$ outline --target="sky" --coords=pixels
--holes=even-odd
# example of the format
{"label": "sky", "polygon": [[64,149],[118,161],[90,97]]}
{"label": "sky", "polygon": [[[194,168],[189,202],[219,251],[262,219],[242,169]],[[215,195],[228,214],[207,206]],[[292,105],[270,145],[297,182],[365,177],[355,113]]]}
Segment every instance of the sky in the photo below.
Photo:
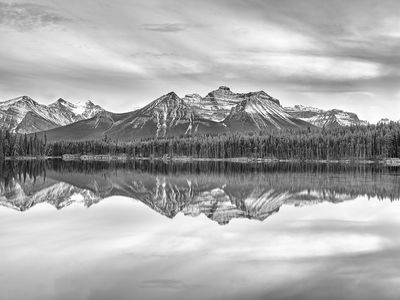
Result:
{"label": "sky", "polygon": [[0,1],[0,100],[5,100],[26,94],[41,103],[48,104],[61,97],[72,102],[90,100],[113,112],[123,112],[135,109],[171,91],[181,96],[192,93],[204,95],[222,85],[229,86],[234,93],[263,90],[281,101],[282,106],[305,105],[327,109],[336,108],[357,113],[360,118],[374,123],[384,117],[400,120],[400,0],[328,0],[245,0],[145,0],[99,0],[95,1],[71,0]]}

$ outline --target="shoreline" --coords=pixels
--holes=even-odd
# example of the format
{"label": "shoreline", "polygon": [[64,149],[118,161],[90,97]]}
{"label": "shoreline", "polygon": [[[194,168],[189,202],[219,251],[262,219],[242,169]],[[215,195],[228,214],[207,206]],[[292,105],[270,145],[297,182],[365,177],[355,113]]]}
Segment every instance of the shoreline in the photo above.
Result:
{"label": "shoreline", "polygon": [[147,160],[152,161],[177,162],[223,162],[246,163],[304,163],[349,164],[358,164],[362,165],[371,164],[379,164],[387,166],[400,166],[400,158],[391,158],[376,160],[359,160],[355,159],[331,160],[313,160],[291,159],[258,158],[239,157],[231,158],[198,158],[182,156],[170,157],[132,157],[125,155],[76,155],[66,154],[61,157],[59,156],[42,156],[32,157],[28,156],[18,157],[6,157],[5,160],[12,161],[48,160],[49,159],[61,159],[64,161],[133,161]]}

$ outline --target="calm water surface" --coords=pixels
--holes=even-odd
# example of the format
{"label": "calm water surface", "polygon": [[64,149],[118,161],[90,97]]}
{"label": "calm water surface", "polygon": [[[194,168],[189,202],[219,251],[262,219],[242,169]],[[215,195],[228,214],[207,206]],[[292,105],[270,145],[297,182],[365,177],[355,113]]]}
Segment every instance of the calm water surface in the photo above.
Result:
{"label": "calm water surface", "polygon": [[304,165],[299,164],[253,165],[222,163],[165,164],[148,162],[120,164],[49,161],[45,163],[8,162],[0,167],[0,299],[380,299],[400,299],[400,169],[370,166]]}

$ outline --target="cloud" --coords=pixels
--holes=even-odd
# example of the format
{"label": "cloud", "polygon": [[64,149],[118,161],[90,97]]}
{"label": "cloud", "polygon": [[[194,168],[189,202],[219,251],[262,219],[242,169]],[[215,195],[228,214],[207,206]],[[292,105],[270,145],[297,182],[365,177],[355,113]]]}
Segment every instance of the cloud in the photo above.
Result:
{"label": "cloud", "polygon": [[143,281],[143,285],[142,286],[146,288],[161,288],[176,289],[180,289],[184,287],[184,283],[182,281],[171,279],[152,279],[154,280],[149,280]]}
{"label": "cloud", "polygon": [[142,25],[143,29],[149,31],[164,32],[166,33],[183,31],[187,29],[189,27],[188,24],[182,23],[164,23],[160,24],[144,24]]}
{"label": "cloud", "polygon": [[69,21],[69,19],[56,13],[52,12],[50,8],[47,6],[29,3],[8,3],[0,2],[0,24],[12,27],[22,31],[29,30],[39,27],[49,26],[64,23]]}
{"label": "cloud", "polygon": [[[10,46],[0,48],[2,87],[0,98],[12,97],[31,87],[45,99],[48,94],[66,97],[70,94],[84,93],[102,101],[118,92],[118,101],[110,101],[109,110],[124,111],[121,101],[132,106],[140,106],[166,92],[173,90],[179,94],[194,93],[206,94],[216,86],[226,84],[239,91],[266,89],[286,105],[300,104],[309,105],[301,92],[317,92],[322,106],[341,104],[346,111],[358,107],[355,112],[360,114],[368,105],[382,104],[376,118],[398,102],[398,85],[400,78],[400,35],[398,18],[400,2],[396,0],[357,0],[349,1],[333,0],[328,3],[318,0],[217,0],[186,0],[184,5],[178,0],[116,0],[112,3],[106,0],[88,1],[35,0],[35,4],[19,3],[14,0],[0,0],[0,36],[0,44]],[[349,92],[371,93],[377,96],[374,100],[360,99],[344,102]],[[390,117],[398,119],[394,110],[389,109]],[[108,94],[104,85],[96,87],[100,81],[107,83]],[[35,75],[26,78],[27,72]]]}
{"label": "cloud", "polygon": [[154,52],[148,51],[146,52],[136,52],[131,54],[132,57],[135,58],[156,58],[173,57],[178,56],[178,55],[174,53],[160,52],[152,51]]}
{"label": "cloud", "polygon": [[270,73],[274,74],[278,77],[283,78],[295,77],[300,78],[311,78],[315,80],[324,79],[334,81],[365,79],[377,77],[381,75],[379,65],[375,63],[363,62],[346,59],[337,59],[329,57],[304,55],[271,53],[263,54],[264,53],[256,54],[253,53],[235,56],[225,56],[221,58],[221,62],[225,64],[236,64],[242,67],[247,66],[250,68],[259,68],[264,69]]}

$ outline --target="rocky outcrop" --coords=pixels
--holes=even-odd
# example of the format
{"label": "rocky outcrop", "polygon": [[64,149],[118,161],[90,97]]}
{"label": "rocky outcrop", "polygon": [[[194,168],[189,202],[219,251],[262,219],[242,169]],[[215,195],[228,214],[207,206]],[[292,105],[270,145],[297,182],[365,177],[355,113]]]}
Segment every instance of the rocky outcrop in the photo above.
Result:
{"label": "rocky outcrop", "polygon": [[342,110],[335,109],[329,110],[324,110],[312,107],[308,107],[299,105],[295,105],[294,107],[286,107],[285,111],[293,117],[307,122],[321,128],[326,127],[349,126],[354,126],[367,125],[368,123],[359,119],[355,113],[346,112]]}
{"label": "rocky outcrop", "polygon": [[224,122],[232,131],[241,131],[245,129],[249,131],[256,131],[273,129],[296,128],[305,128],[310,127],[310,124],[295,118],[290,115],[283,109],[278,100],[273,98],[263,91],[241,94],[242,101],[232,108],[231,111]]}

